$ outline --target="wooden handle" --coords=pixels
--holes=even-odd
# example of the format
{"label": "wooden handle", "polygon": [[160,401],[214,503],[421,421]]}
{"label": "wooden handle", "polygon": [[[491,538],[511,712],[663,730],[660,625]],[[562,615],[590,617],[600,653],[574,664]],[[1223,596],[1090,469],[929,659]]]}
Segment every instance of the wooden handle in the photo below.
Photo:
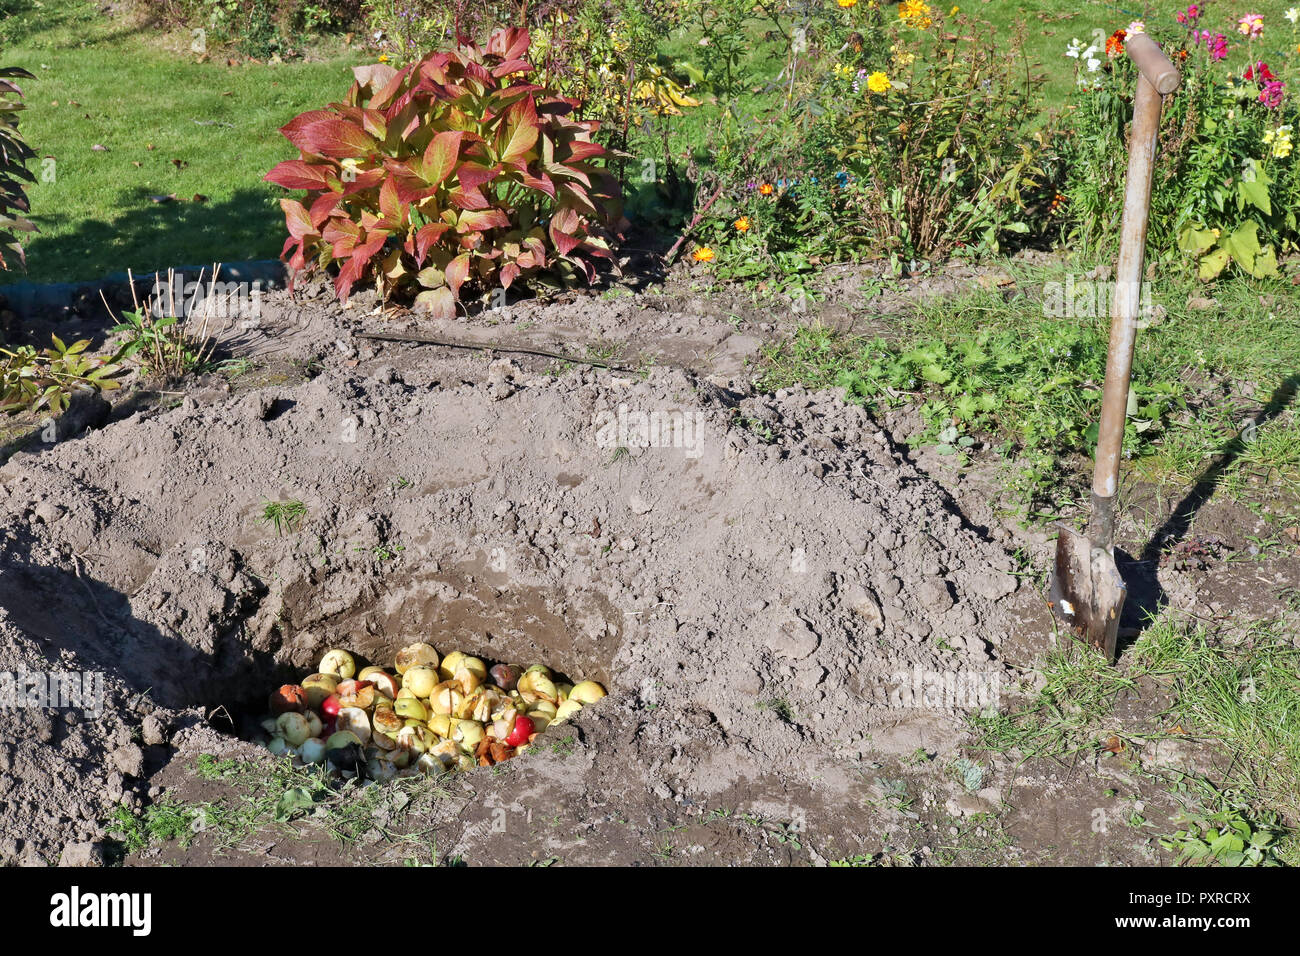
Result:
{"label": "wooden handle", "polygon": [[[1114,534],[1114,508],[1140,303],[1152,179],[1163,98],[1144,72],[1138,79],[1131,127],[1120,246],[1111,306],[1111,327],[1092,490],[1092,516],[1088,535],[1099,547],[1110,549]],[[1146,38],[1152,50],[1163,58],[1152,41]]]}
{"label": "wooden handle", "polygon": [[1181,74],[1150,36],[1144,33],[1139,33],[1126,38],[1124,45],[1127,53],[1139,71],[1151,84],[1160,95],[1167,95],[1175,91],[1181,83]]}

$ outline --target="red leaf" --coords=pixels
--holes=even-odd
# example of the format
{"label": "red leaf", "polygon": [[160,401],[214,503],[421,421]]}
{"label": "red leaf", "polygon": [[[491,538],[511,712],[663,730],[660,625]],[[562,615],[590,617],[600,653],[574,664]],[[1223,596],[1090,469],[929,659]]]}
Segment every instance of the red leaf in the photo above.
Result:
{"label": "red leaf", "polygon": [[479,231],[490,228],[509,228],[510,222],[508,217],[503,210],[495,208],[479,211],[463,211],[458,220],[458,230],[462,232]]}
{"label": "red leaf", "polygon": [[457,129],[437,134],[427,148],[423,158],[425,177],[432,185],[439,185],[453,172],[459,160],[461,143],[465,134]]}
{"label": "red leaf", "polygon": [[280,204],[285,214],[287,227],[292,238],[300,240],[304,238],[317,235],[316,229],[307,211],[300,202],[285,198],[280,200]]}
{"label": "red leaf", "polygon": [[319,121],[337,119],[337,114],[329,110],[312,110],[301,114],[282,127],[280,131],[293,145],[306,152],[312,152],[308,149],[303,133],[305,127]]}
{"label": "red leaf", "polygon": [[436,194],[436,187],[427,182],[422,175],[423,165],[416,157],[404,162],[386,158],[385,166],[390,178],[394,183],[399,201],[407,203],[417,203],[426,198]]}
{"label": "red leaf", "polygon": [[366,133],[381,141],[387,137],[387,121],[382,112],[374,109],[367,109],[363,112],[362,125]]}
{"label": "red leaf", "polygon": [[521,270],[516,263],[506,263],[501,267],[500,278],[501,284],[503,288],[509,288],[512,283],[519,275]]}
{"label": "red leaf", "polygon": [[294,255],[287,260],[290,270],[296,272],[302,270],[305,266],[305,259],[303,253],[303,243],[291,236],[284,243],[280,257],[283,261],[291,248],[294,248]]}
{"label": "red leaf", "polygon": [[310,152],[338,159],[363,156],[375,148],[377,142],[356,124],[335,118],[316,121],[308,124],[301,129],[300,134],[305,144],[304,149]]}
{"label": "red leaf", "polygon": [[502,163],[516,163],[523,162],[536,145],[540,131],[535,109],[531,99],[524,99],[511,109],[508,125],[504,129],[499,150],[499,157]]}
{"label": "red leaf", "polygon": [[338,180],[332,168],[322,165],[309,163],[302,160],[288,160],[280,163],[264,176],[264,180],[281,186],[287,189],[322,190],[338,188]]}
{"label": "red leaf", "polygon": [[564,232],[576,232],[581,224],[580,216],[571,206],[561,205],[552,214],[551,225]]}
{"label": "red leaf", "polygon": [[457,187],[448,192],[447,197],[450,202],[458,208],[468,210],[488,209],[490,204],[480,191],[473,189],[468,190]]}
{"label": "red leaf", "polygon": [[396,181],[392,178],[386,178],[380,190],[378,201],[380,211],[386,224],[394,229],[406,219],[405,210],[397,195]]}
{"label": "red leaf", "polygon": [[451,226],[446,223],[428,223],[417,231],[415,240],[417,264],[422,267],[427,256],[430,246],[440,238]]}
{"label": "red leaf", "polygon": [[557,199],[556,190],[554,184],[544,173],[540,176],[535,177],[529,173],[521,171],[520,176],[521,182],[526,186],[537,191],[544,193],[552,199]]}
{"label": "red leaf", "polygon": [[459,290],[468,277],[470,266],[469,253],[463,253],[452,260],[445,269],[446,280],[455,297],[459,299]]}
{"label": "red leaf", "polygon": [[354,245],[360,236],[360,229],[355,223],[343,218],[333,218],[327,223],[322,231],[322,237],[325,242],[335,245],[346,240]]}
{"label": "red leaf", "polygon": [[[372,95],[367,105],[375,109],[380,109],[395,92],[397,88],[389,89],[395,79],[399,74],[395,68],[384,63],[368,64],[352,68],[357,86],[361,89],[369,89]],[[387,99],[379,95],[373,95],[380,91],[388,94]]]}
{"label": "red leaf", "polygon": [[492,75],[484,65],[477,62],[471,61],[465,64],[465,71],[466,79],[470,81],[472,86],[479,87],[475,90],[480,95],[488,89],[494,86]]}
{"label": "red leaf", "polygon": [[351,182],[343,181],[343,195],[348,196],[380,185],[385,180],[385,171],[379,167],[359,173]]}
{"label": "red leaf", "polygon": [[336,294],[340,301],[346,304],[350,296],[350,292],[353,285],[360,280],[364,272],[365,262],[355,258],[349,258],[344,264],[335,280],[335,286]]}
{"label": "red leaf", "polygon": [[565,158],[567,162],[578,162],[593,157],[605,155],[606,151],[604,147],[599,144],[585,141],[576,140],[568,144],[569,155]]}
{"label": "red leaf", "polygon": [[530,44],[530,37],[528,29],[512,27],[498,31],[492,34],[487,43],[486,52],[500,56],[506,60],[513,60],[521,57],[528,51]]}
{"label": "red leaf", "polygon": [[319,229],[334,210],[343,197],[339,192],[329,192],[321,195],[312,203],[310,210],[310,218],[314,226]]}
{"label": "red leaf", "polygon": [[569,178],[578,180],[590,189],[591,182],[586,172],[579,165],[569,165],[557,163],[545,163],[544,167],[551,176],[561,179]]}
{"label": "red leaf", "polygon": [[581,240],[577,237],[563,232],[557,229],[554,222],[552,222],[549,232],[556,249],[561,256],[567,256],[576,247],[581,244]]}
{"label": "red leaf", "polygon": [[494,68],[491,72],[494,78],[501,78],[511,74],[528,72],[532,70],[531,64],[524,60],[520,59],[512,59],[504,62]]}
{"label": "red leaf", "polygon": [[571,200],[585,212],[594,217],[601,215],[583,188],[573,183],[565,183],[560,187],[566,198]]}
{"label": "red leaf", "polygon": [[489,168],[480,164],[466,162],[461,165],[457,171],[457,179],[462,190],[476,190],[499,174],[500,166]]}

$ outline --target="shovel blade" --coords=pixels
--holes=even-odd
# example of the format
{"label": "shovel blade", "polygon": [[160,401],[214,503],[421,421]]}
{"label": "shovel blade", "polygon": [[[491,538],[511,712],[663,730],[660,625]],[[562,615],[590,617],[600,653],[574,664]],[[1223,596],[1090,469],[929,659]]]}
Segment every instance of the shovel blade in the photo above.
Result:
{"label": "shovel blade", "polygon": [[1049,591],[1049,603],[1056,615],[1079,638],[1113,662],[1116,654],[1118,628],[1127,588],[1118,572],[1112,550],[1097,547],[1090,538],[1062,526],[1059,530],[1054,570]]}

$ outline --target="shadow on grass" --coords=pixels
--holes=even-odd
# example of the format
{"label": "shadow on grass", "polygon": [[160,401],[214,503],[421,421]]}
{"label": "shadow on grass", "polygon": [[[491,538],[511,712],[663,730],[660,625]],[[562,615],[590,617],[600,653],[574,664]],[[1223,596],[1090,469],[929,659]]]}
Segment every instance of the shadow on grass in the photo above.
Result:
{"label": "shadow on grass", "polygon": [[[138,276],[173,267],[212,264],[191,261],[206,250],[215,262],[276,258],[286,235],[282,211],[267,200],[270,194],[260,189],[240,189],[228,198],[214,201],[195,201],[192,195],[157,202],[146,189],[138,188],[123,199],[124,212],[109,221],[89,220],[81,222],[73,231],[55,235],[35,233],[27,247],[28,268],[65,282],[89,282],[132,269]],[[21,274],[0,274],[0,286],[24,281]],[[57,217],[37,217],[37,224],[57,224]]]}
{"label": "shadow on grass", "polygon": [[1166,546],[1183,540],[1200,510],[1211,498],[1228,469],[1246,451],[1255,432],[1276,418],[1294,402],[1300,387],[1300,374],[1293,374],[1283,381],[1274,392],[1269,402],[1242,430],[1237,436],[1224,445],[1216,459],[1198,476],[1191,490],[1172,510],[1165,522],[1158,528],[1142,551],[1139,561],[1156,561]]}
{"label": "shadow on grass", "polygon": [[[1139,633],[1150,626],[1168,602],[1168,597],[1158,579],[1159,564],[1163,551],[1186,538],[1200,510],[1210,501],[1228,470],[1248,448],[1253,433],[1276,418],[1294,402],[1300,389],[1300,374],[1292,374],[1280,384],[1266,406],[1250,420],[1240,434],[1224,445],[1219,454],[1197,478],[1188,494],[1172,509],[1169,516],[1154,533],[1136,558],[1116,549],[1116,559],[1129,590],[1120,628]],[[1120,652],[1137,640],[1135,636],[1120,641]]]}

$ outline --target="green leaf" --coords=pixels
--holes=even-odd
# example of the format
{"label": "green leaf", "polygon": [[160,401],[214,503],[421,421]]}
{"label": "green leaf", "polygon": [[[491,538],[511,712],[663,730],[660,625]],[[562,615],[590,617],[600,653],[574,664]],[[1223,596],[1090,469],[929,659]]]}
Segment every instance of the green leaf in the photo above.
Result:
{"label": "green leaf", "polygon": [[1243,180],[1238,183],[1238,187],[1241,198],[1250,205],[1261,211],[1267,216],[1271,216],[1272,210],[1266,179],[1258,178],[1252,182]]}
{"label": "green leaf", "polygon": [[282,823],[291,820],[312,807],[314,803],[311,792],[304,788],[294,788],[285,792],[275,806],[274,819]]}
{"label": "green leaf", "polygon": [[1214,245],[1217,238],[1212,229],[1188,225],[1178,235],[1178,245],[1180,250],[1195,255],[1199,255]]}
{"label": "green leaf", "polygon": [[1254,220],[1246,220],[1232,233],[1221,241],[1221,245],[1244,270],[1253,273],[1255,256],[1260,252],[1260,246],[1257,235],[1258,225]]}
{"label": "green leaf", "polygon": [[1216,277],[1221,273],[1231,259],[1229,252],[1222,247],[1200,258],[1198,268],[1198,276],[1202,281],[1207,281]]}

